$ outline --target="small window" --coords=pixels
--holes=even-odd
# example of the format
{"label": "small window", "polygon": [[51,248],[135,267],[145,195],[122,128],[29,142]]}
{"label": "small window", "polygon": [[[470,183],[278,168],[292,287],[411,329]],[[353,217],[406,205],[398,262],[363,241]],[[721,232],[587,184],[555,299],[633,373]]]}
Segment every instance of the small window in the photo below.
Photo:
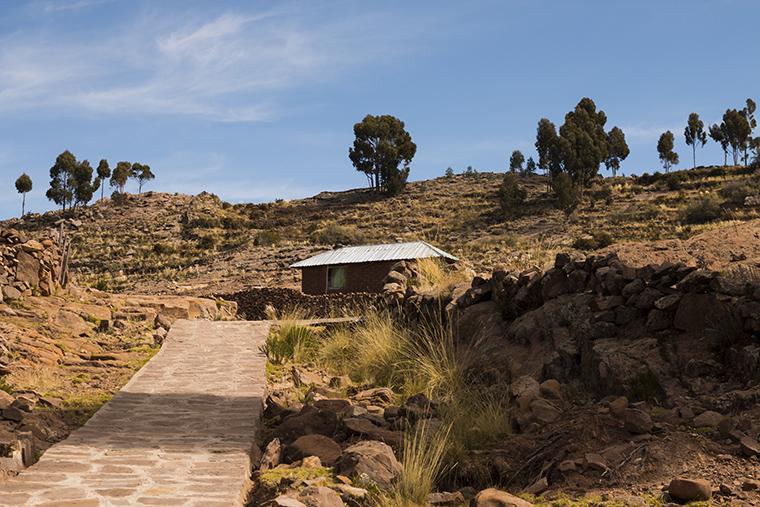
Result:
{"label": "small window", "polygon": [[346,275],[344,267],[327,267],[327,289],[332,290],[343,289],[346,285]]}

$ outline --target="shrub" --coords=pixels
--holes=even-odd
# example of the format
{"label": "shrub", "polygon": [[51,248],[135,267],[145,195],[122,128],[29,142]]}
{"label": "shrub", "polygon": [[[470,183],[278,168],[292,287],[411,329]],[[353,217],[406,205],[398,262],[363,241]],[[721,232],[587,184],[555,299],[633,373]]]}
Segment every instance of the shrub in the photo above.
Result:
{"label": "shrub", "polygon": [[198,249],[208,250],[212,250],[216,248],[217,244],[217,239],[213,234],[209,234],[200,237],[197,242]]}
{"label": "shrub", "polygon": [[257,246],[271,246],[277,244],[281,242],[281,238],[280,233],[276,230],[272,229],[268,229],[262,231],[257,234],[254,243]]}
{"label": "shrub", "polygon": [[744,204],[746,197],[753,196],[760,194],[760,187],[756,181],[734,181],[726,184],[719,190],[719,194],[725,199],[727,204],[737,206],[741,206]]}
{"label": "shrub", "polygon": [[315,238],[319,244],[334,245],[338,244],[345,245],[354,245],[363,243],[367,240],[364,235],[354,227],[350,226],[345,226],[335,223],[329,223],[318,232]]}
{"label": "shrub", "polygon": [[523,204],[527,196],[526,190],[519,184],[517,173],[509,172],[505,174],[498,193],[499,201],[503,212],[506,217],[513,217],[519,215]]}
{"label": "shrub", "polygon": [[589,199],[593,207],[597,202],[603,202],[608,206],[612,204],[614,199],[613,191],[610,185],[603,185],[603,186],[596,188],[589,192]]}
{"label": "shrub", "polygon": [[709,195],[698,198],[687,204],[680,212],[680,218],[683,223],[690,224],[701,224],[717,220],[723,216],[723,210],[719,202],[715,197]]}
{"label": "shrub", "polygon": [[156,242],[152,248],[152,252],[157,255],[170,255],[176,252],[176,249],[172,245],[164,243],[160,243]]}
{"label": "shrub", "polygon": [[670,173],[665,176],[664,180],[665,186],[668,190],[673,191],[681,189],[682,185],[683,178],[682,178],[680,173]]}
{"label": "shrub", "polygon": [[580,202],[580,194],[570,176],[566,173],[561,173],[552,178],[552,186],[557,198],[557,207],[562,210],[567,214],[569,214],[577,207]]}
{"label": "shrub", "polygon": [[614,242],[612,237],[607,231],[594,231],[591,235],[578,238],[573,242],[573,248],[580,250],[596,250],[610,245]]}

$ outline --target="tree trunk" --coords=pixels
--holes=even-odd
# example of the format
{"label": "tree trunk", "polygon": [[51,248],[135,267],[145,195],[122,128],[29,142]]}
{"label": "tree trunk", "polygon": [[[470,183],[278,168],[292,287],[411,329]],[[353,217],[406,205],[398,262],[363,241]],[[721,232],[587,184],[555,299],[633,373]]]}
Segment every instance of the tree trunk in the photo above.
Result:
{"label": "tree trunk", "polygon": [[692,146],[693,150],[693,167],[695,170],[696,166],[696,154],[695,156],[696,150],[696,144],[695,142]]}
{"label": "tree trunk", "polygon": [[25,214],[25,197],[26,193],[24,192],[22,195],[22,211],[21,218],[23,218]]}

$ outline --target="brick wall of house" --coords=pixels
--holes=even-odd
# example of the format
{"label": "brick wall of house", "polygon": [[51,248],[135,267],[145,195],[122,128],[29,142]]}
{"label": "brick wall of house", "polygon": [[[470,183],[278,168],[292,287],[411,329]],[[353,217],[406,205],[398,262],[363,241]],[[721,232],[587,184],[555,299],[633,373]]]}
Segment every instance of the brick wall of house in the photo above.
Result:
{"label": "brick wall of house", "polygon": [[309,294],[344,293],[365,292],[376,293],[381,291],[383,287],[383,281],[396,261],[375,262],[343,265],[346,271],[346,286],[339,290],[327,290],[327,266],[316,266],[302,269],[302,293]]}

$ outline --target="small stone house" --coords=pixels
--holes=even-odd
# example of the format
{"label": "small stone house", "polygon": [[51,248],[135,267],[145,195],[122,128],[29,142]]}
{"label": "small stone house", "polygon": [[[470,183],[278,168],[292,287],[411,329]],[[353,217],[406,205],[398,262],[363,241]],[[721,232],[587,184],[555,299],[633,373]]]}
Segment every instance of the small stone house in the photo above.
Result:
{"label": "small stone house", "polygon": [[394,264],[400,261],[427,258],[440,258],[449,262],[458,261],[456,257],[423,241],[418,242],[356,246],[340,248],[324,252],[292,264],[291,268],[302,269],[302,292],[306,294],[320,294],[361,292],[378,293],[382,291],[384,280]]}

